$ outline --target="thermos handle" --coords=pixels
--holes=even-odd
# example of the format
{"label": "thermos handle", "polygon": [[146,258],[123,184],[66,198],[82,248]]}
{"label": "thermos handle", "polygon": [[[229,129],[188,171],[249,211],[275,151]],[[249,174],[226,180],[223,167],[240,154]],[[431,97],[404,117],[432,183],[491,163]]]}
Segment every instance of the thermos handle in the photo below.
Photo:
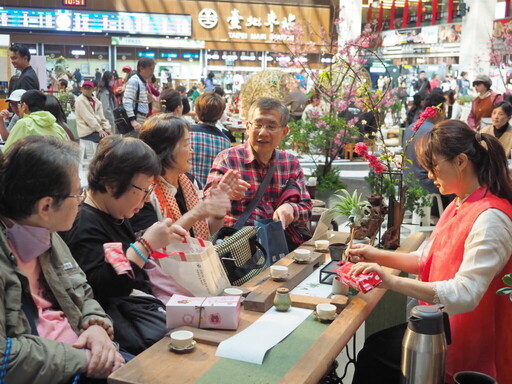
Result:
{"label": "thermos handle", "polygon": [[449,317],[447,313],[445,312],[443,312],[443,323],[445,334],[447,345],[450,345],[451,343],[451,330],[450,326]]}

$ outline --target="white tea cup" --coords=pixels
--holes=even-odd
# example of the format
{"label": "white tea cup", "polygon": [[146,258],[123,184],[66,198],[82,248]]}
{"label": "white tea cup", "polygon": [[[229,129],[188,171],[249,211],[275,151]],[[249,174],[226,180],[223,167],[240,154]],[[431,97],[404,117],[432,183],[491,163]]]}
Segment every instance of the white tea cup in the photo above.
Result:
{"label": "white tea cup", "polygon": [[184,330],[179,330],[181,331],[176,331],[171,333],[170,336],[172,345],[177,348],[183,348],[187,347],[191,345],[193,341],[193,336],[194,336],[193,332]]}
{"label": "white tea cup", "polygon": [[327,250],[329,245],[329,241],[327,240],[316,240],[315,243],[315,248],[321,250]]}
{"label": "white tea cup", "polygon": [[299,262],[305,262],[310,261],[311,257],[311,251],[306,249],[296,249],[295,251],[294,249],[294,254],[293,259]]}
{"label": "white tea cup", "polygon": [[287,277],[288,275],[288,267],[280,265],[273,265],[271,266],[270,267],[270,274],[273,279],[283,279]]}
{"label": "white tea cup", "polygon": [[316,311],[320,319],[331,319],[336,313],[336,306],[329,304],[325,303],[321,303],[316,306]]}
{"label": "white tea cup", "polygon": [[223,290],[224,294],[224,295],[229,296],[241,296],[243,295],[243,291],[241,289],[235,288],[227,288]]}
{"label": "white tea cup", "polygon": [[332,284],[332,294],[335,295],[344,295],[346,296],[348,294],[349,288],[347,285],[338,280],[339,279],[334,278]]}

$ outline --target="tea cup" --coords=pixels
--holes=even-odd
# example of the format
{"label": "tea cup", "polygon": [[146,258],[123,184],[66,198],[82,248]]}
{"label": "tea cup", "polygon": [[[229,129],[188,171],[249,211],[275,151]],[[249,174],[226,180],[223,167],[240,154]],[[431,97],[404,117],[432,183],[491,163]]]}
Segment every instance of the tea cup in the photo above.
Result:
{"label": "tea cup", "polygon": [[185,348],[191,345],[192,344],[194,335],[193,332],[184,330],[181,330],[173,332],[170,335],[172,347],[173,346],[176,348]]}
{"label": "tea cup", "polygon": [[236,288],[225,288],[223,291],[224,295],[227,296],[242,296],[243,294],[243,290]]}
{"label": "tea cup", "polygon": [[336,312],[336,306],[335,306],[331,304],[324,303],[320,303],[322,304],[317,304],[316,308],[316,312],[319,318],[322,319],[331,319],[335,316]]}
{"label": "tea cup", "polygon": [[309,262],[311,258],[311,251],[306,249],[296,249],[294,252],[294,254],[293,259],[298,262]]}
{"label": "tea cup", "polygon": [[315,243],[315,248],[318,250],[327,250],[329,245],[329,241],[327,240],[316,240]]}
{"label": "tea cup", "polygon": [[270,268],[270,274],[273,279],[283,279],[287,277],[288,275],[288,267],[280,265],[272,265]]}

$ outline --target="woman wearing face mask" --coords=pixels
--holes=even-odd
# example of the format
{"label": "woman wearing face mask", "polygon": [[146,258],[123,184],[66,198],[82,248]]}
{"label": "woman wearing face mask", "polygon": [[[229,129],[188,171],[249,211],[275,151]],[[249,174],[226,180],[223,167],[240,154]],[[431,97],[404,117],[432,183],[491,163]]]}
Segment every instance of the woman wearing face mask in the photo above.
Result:
{"label": "woman wearing face mask", "polygon": [[116,98],[113,89],[114,83],[114,79],[113,74],[109,71],[105,71],[97,86],[96,94],[97,98],[101,101],[105,118],[109,121],[111,128],[113,133],[117,133],[115,129],[115,121],[113,111],[117,106]]}
{"label": "woman wearing face mask", "polygon": [[507,156],[508,157],[512,156],[512,126],[509,121],[512,117],[512,104],[503,101],[496,104],[493,109],[491,117],[492,121],[492,125],[488,125],[482,129],[481,133],[487,133],[497,138],[503,147]]}
{"label": "woman wearing face mask", "polygon": [[91,378],[105,378],[125,362],[111,341],[113,334],[112,322],[93,296],[84,274],[72,257],[68,248],[56,232],[70,229],[84,196],[81,189],[78,174],[79,156],[76,148],[51,137],[30,136],[17,141],[0,160],[0,295],[3,303],[0,310],[0,359],[6,363],[5,383],[34,383],[45,384],[70,383],[78,373]]}
{"label": "woman wearing face mask", "polygon": [[[159,268],[150,258],[153,251],[167,246],[174,241],[179,241],[188,234],[184,229],[173,224],[172,220],[168,219],[156,223],[149,227],[141,237],[136,237],[128,219],[141,210],[154,188],[153,180],[160,172],[160,162],[152,149],[140,140],[116,135],[106,137],[100,142],[95,156],[89,166],[88,182],[89,188],[87,197],[82,205],[71,230],[64,235],[64,239],[70,248],[74,257],[87,276],[96,298],[117,323],[116,312],[118,303],[125,297],[143,294],[148,295],[157,295],[148,274]],[[122,325],[116,328],[116,338],[122,349],[135,355],[152,343],[134,345],[134,336]],[[166,281],[168,290],[172,293],[184,293],[179,286],[173,286],[171,281]],[[165,316],[157,326],[162,330],[161,338],[166,331]],[[163,304],[158,302],[156,304],[163,308]],[[115,245],[105,246],[108,242]]]}

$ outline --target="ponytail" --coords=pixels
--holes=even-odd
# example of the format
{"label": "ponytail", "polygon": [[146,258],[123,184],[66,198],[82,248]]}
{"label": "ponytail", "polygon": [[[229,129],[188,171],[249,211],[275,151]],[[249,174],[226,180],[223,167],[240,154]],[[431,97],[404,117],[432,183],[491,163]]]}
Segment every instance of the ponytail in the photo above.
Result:
{"label": "ponytail", "polygon": [[475,147],[477,151],[481,153],[481,156],[477,156],[481,159],[480,164],[474,163],[480,184],[488,186],[488,189],[495,195],[505,199],[512,203],[512,182],[509,174],[508,163],[504,149],[499,140],[490,134],[482,133],[475,134]]}

